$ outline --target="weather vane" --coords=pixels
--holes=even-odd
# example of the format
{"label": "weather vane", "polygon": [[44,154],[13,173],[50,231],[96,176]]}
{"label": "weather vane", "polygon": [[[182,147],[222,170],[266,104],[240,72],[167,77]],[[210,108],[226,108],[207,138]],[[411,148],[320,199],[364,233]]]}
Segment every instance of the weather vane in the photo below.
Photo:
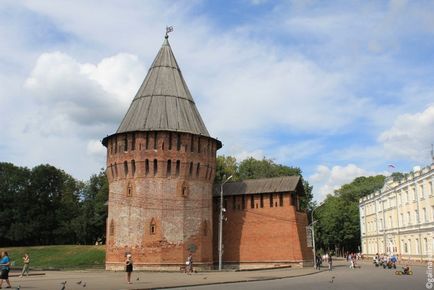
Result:
{"label": "weather vane", "polygon": [[166,26],[166,33],[165,38],[168,38],[168,33],[169,33],[173,31],[173,26]]}

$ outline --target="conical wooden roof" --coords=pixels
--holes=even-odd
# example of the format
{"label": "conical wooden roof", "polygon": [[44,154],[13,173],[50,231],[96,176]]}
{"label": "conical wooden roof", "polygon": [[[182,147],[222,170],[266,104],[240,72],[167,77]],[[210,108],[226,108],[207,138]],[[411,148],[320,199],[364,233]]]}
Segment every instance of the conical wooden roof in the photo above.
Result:
{"label": "conical wooden roof", "polygon": [[190,133],[209,137],[208,131],[197,109],[194,101],[180,70],[167,38],[166,37],[160,50],[149,70],[141,86],[131,104],[116,133],[120,133],[136,131],[173,131]]}

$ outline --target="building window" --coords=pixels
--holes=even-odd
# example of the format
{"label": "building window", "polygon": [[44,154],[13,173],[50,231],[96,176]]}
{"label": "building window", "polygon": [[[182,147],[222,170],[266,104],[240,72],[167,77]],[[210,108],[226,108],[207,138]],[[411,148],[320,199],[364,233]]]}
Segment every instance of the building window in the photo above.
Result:
{"label": "building window", "polygon": [[149,161],[147,158],[145,161],[145,174],[148,175],[149,173]]}
{"label": "building window", "polygon": [[273,194],[270,194],[269,200],[270,202],[270,207],[273,207],[274,206],[273,199]]}
{"label": "building window", "polygon": [[407,243],[404,243],[404,252],[407,253],[408,253],[408,247]]}
{"label": "building window", "polygon": [[150,233],[151,235],[155,235],[157,230],[157,226],[155,221],[156,220],[152,219],[150,225]]}
{"label": "building window", "polygon": [[424,238],[424,253],[427,254],[428,252],[428,242],[427,238]]}
{"label": "building window", "polygon": [[194,152],[194,137],[195,136],[191,135],[190,146],[190,151],[193,152]]}
{"label": "building window", "polygon": [[124,172],[126,178],[128,175],[128,165],[127,161],[124,161]]}
{"label": "building window", "polygon": [[283,193],[280,193],[279,196],[279,206],[282,207],[283,207]]}
{"label": "building window", "polygon": [[250,206],[253,210],[254,206],[254,195],[250,195]]}
{"label": "building window", "polygon": [[130,183],[128,183],[127,190],[127,197],[131,197],[132,195],[132,187]]}
{"label": "building window", "polygon": [[407,212],[407,224],[411,224],[411,217],[410,212]]}
{"label": "building window", "polygon": [[233,208],[235,211],[236,207],[236,196],[234,196],[236,195],[232,196],[232,202]]}
{"label": "building window", "polygon": [[155,159],[154,158],[153,165],[154,173],[153,171],[154,176],[157,175],[158,169],[158,161]]}
{"label": "building window", "polygon": [[148,130],[146,133],[145,148],[147,151],[149,148],[149,141],[150,135]]}
{"label": "building window", "polygon": [[207,236],[208,232],[208,225],[207,220],[204,220],[203,225],[203,235],[206,236]]}
{"label": "building window", "polygon": [[128,150],[128,143],[127,134],[125,134],[124,137],[124,152],[127,152]]}
{"label": "building window", "polygon": [[112,219],[110,223],[109,231],[109,235],[112,236],[114,235],[115,227],[113,219]]}
{"label": "building window", "polygon": [[200,137],[196,138],[198,139],[198,145],[197,150],[198,148],[198,153],[201,153],[201,138]]}
{"label": "building window", "polygon": [[180,160],[177,160],[176,165],[176,176],[178,177],[180,173]]}
{"label": "building window", "polygon": [[193,171],[193,162],[190,162],[189,171],[189,176],[192,177]]}
{"label": "building window", "polygon": [[419,254],[419,239],[416,238],[415,241],[415,253],[418,254]]}
{"label": "building window", "polygon": [[172,165],[171,160],[168,160],[167,163],[167,176],[170,176],[171,174],[171,169]]}
{"label": "building window", "polygon": [[173,133],[169,132],[169,150],[172,150],[172,134]]}
{"label": "building window", "polygon": [[198,163],[196,169],[196,177],[199,177],[200,175],[200,163]]}
{"label": "building window", "polygon": [[118,170],[116,162],[114,165],[115,172],[115,176],[118,177]]}
{"label": "building window", "polygon": [[135,146],[136,140],[135,133],[132,133],[132,139],[131,146],[131,150],[135,150]]}
{"label": "building window", "polygon": [[156,130],[154,133],[154,150],[158,149],[157,148],[158,142],[158,133]]}
{"label": "building window", "polygon": [[188,195],[188,187],[186,183],[183,183],[182,187],[182,191],[181,194],[183,197],[187,197]]}
{"label": "building window", "polygon": [[178,133],[177,136],[176,140],[177,138],[177,151],[179,151],[181,147],[181,134]]}
{"label": "building window", "polygon": [[132,176],[135,176],[136,167],[135,162],[135,160],[132,160],[131,162],[132,172]]}
{"label": "building window", "polygon": [[433,184],[432,182],[429,182],[430,193],[431,197],[434,193]]}
{"label": "building window", "polygon": [[428,222],[428,218],[426,208],[423,208],[423,220],[424,222]]}
{"label": "building window", "polygon": [[115,177],[114,172],[113,164],[111,164],[110,167],[111,175],[113,179]]}
{"label": "building window", "polygon": [[264,201],[263,194],[260,194],[260,208],[263,208],[264,206]]}
{"label": "building window", "polygon": [[241,207],[244,211],[245,207],[245,195],[242,195],[242,199],[241,203],[242,201]]}

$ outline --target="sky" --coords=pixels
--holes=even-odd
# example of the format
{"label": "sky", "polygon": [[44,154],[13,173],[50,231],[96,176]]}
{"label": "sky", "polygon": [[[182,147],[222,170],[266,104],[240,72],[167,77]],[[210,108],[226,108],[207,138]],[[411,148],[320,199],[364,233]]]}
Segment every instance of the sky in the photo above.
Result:
{"label": "sky", "polygon": [[170,44],[200,113],[212,137],[218,138],[224,145],[218,154],[235,156],[239,161],[249,157],[271,159],[277,163],[300,167],[304,176],[314,187],[314,198],[318,201],[355,177],[390,173],[392,164],[395,171],[409,172],[416,166],[431,165],[431,145],[434,139],[434,1],[385,1],[269,1],[265,0],[191,1],[38,1],[2,0],[0,6],[0,161],[28,167],[47,163],[59,167],[78,179],[85,180],[105,166],[105,149],[100,142],[102,138],[115,132],[163,42],[166,25],[175,27],[169,38]]}

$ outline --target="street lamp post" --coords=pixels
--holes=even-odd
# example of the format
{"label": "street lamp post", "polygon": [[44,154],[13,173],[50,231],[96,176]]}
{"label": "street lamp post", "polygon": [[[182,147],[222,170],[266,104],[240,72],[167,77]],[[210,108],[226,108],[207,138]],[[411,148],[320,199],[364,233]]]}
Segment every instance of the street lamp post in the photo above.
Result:
{"label": "street lamp post", "polygon": [[219,254],[219,271],[223,270],[222,269],[222,234],[223,216],[223,188],[224,184],[230,180],[233,176],[231,174],[222,184],[221,182],[220,201],[220,205],[219,224],[219,250],[218,248]]}
{"label": "street lamp post", "polygon": [[311,215],[311,224],[312,234],[313,252],[313,267],[316,268],[316,246],[315,241],[314,224],[318,221],[314,221],[314,217],[313,215],[315,210],[322,206],[325,203],[323,202],[316,207],[312,210]]}

